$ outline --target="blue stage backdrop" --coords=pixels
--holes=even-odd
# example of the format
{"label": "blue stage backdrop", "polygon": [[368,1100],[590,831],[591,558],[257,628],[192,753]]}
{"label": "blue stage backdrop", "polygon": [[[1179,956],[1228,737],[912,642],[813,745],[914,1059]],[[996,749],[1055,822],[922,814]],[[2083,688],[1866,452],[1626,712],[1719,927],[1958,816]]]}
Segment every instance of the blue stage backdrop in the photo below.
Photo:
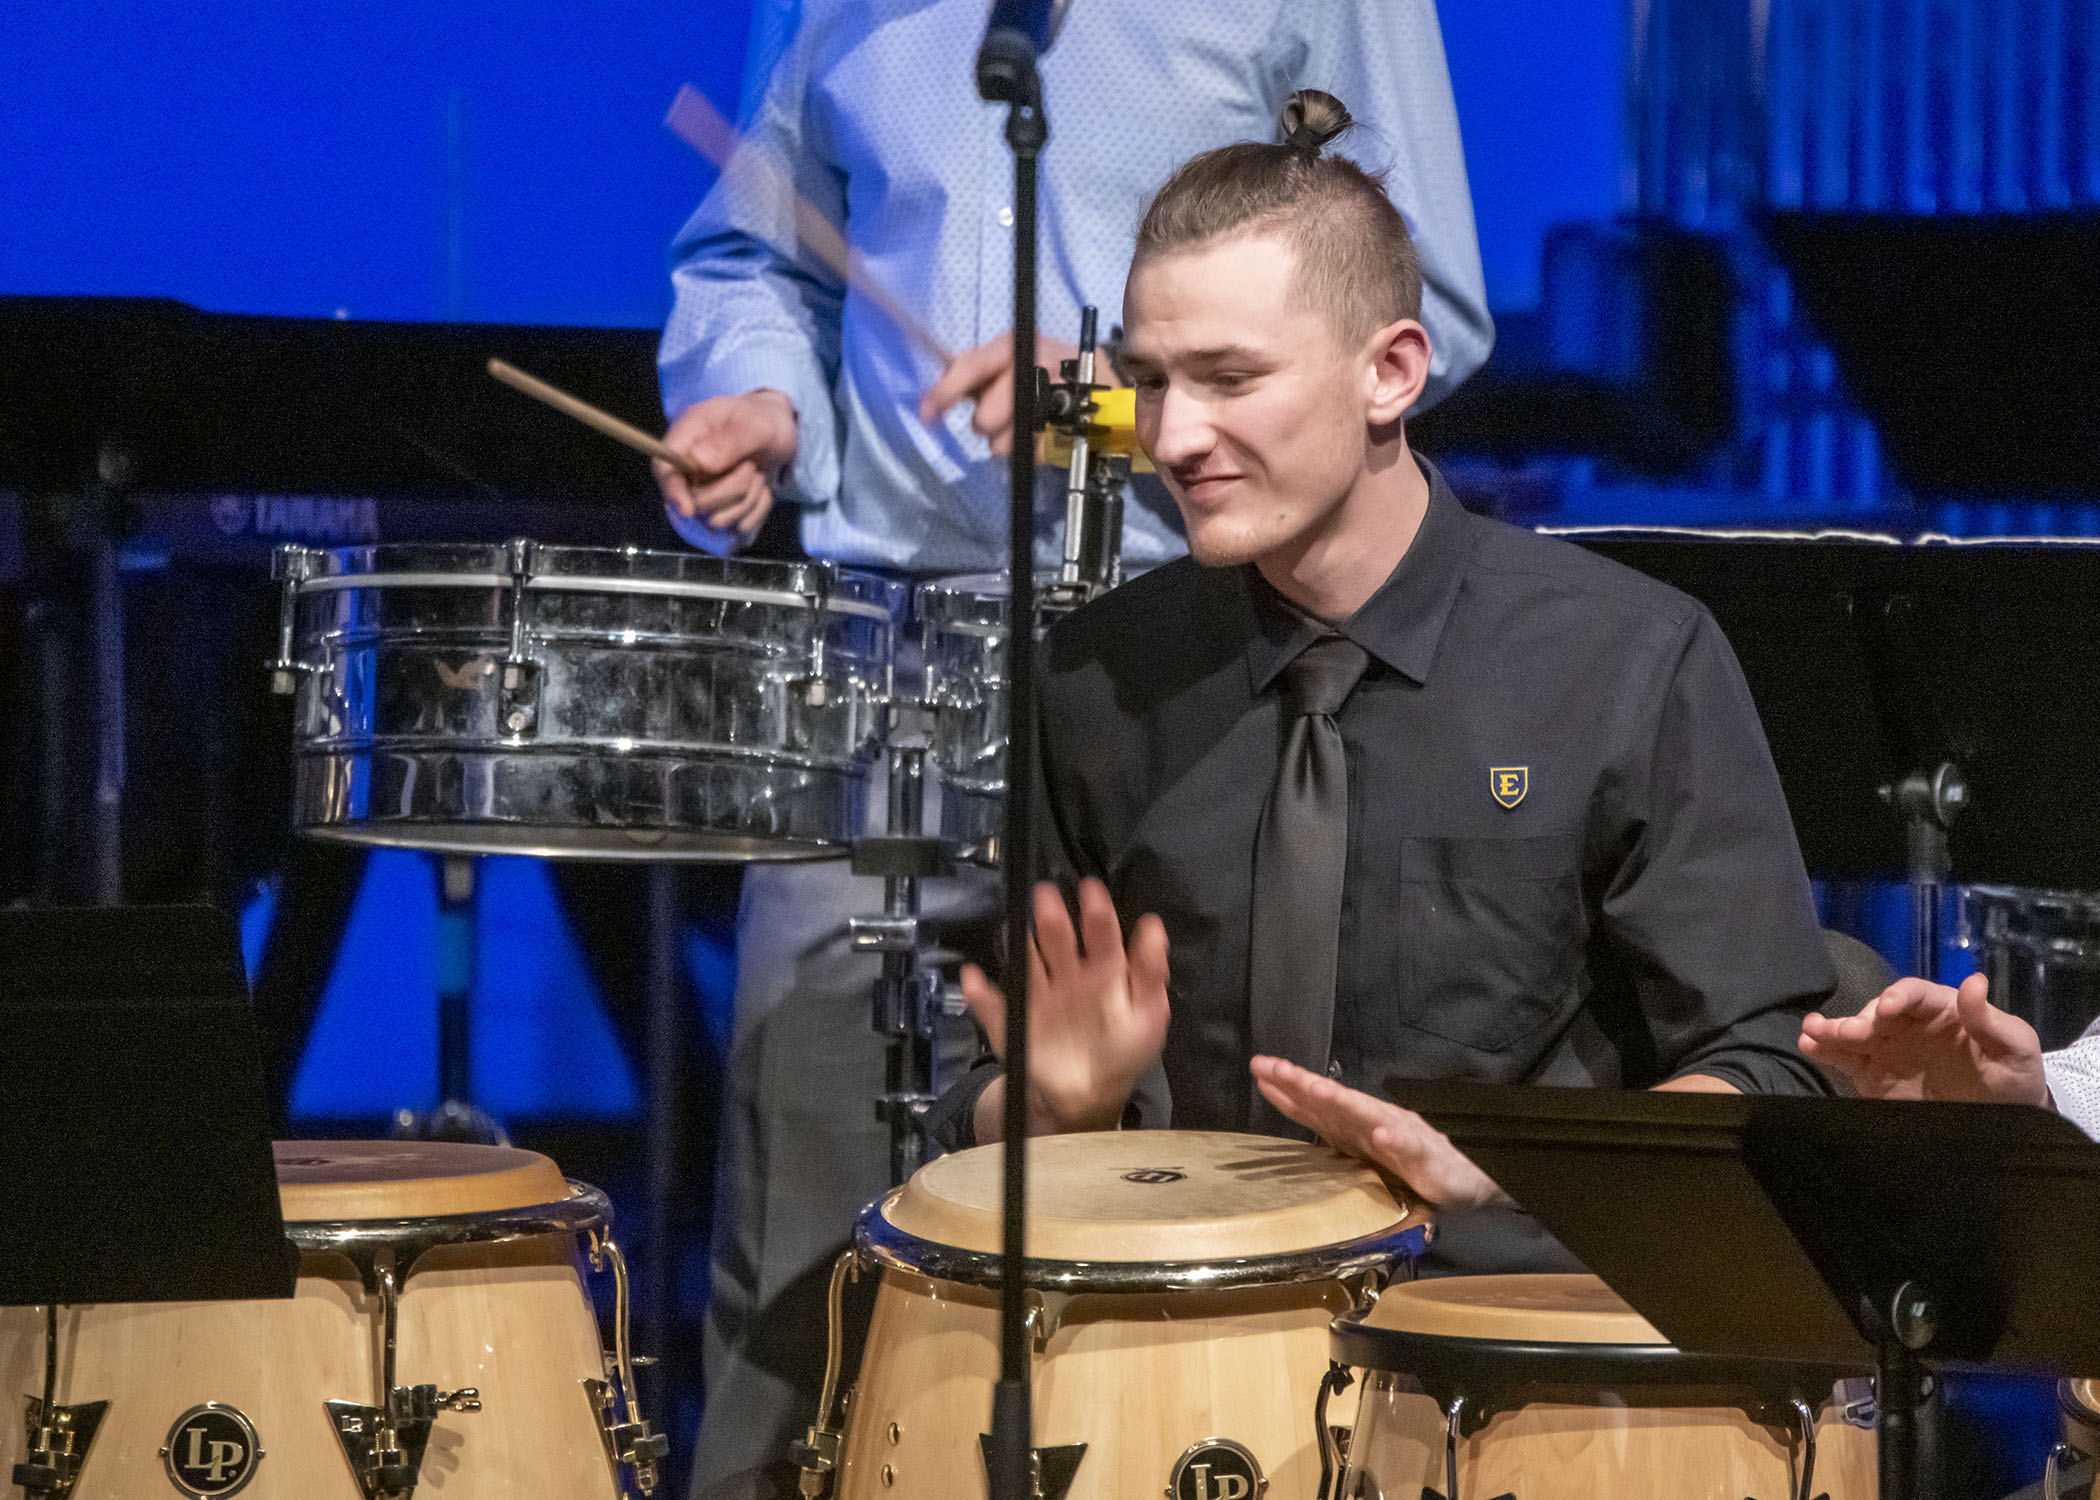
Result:
{"label": "blue stage backdrop", "polygon": [[[668,303],[662,251],[712,174],[659,123],[679,84],[691,81],[733,111],[753,22],[752,0],[619,0],[587,6],[485,0],[178,4],[174,0],[22,0],[0,10],[0,292],[168,295],[218,310],[346,317],[656,325]],[[1465,136],[1492,299],[1499,309],[1536,302],[1541,235],[1556,220],[1608,216],[1620,206],[1621,13],[1616,0],[1446,0],[1441,11]],[[759,0],[758,35],[777,34],[794,0]],[[1130,129],[1142,129],[1150,101],[1132,101]]]}

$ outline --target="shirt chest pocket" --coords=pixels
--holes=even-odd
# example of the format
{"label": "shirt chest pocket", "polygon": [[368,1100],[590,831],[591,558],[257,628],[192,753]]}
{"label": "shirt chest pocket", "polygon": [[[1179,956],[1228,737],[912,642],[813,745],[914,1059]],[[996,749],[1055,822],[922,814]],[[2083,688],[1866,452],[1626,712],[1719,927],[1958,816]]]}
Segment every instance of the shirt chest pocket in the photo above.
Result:
{"label": "shirt chest pocket", "polygon": [[1574,834],[1506,839],[1421,837],[1401,842],[1398,942],[1407,975],[1401,1024],[1474,1049],[1498,1053],[1523,1041],[1570,1007],[1577,993],[1587,931],[1581,896],[1579,845]]}

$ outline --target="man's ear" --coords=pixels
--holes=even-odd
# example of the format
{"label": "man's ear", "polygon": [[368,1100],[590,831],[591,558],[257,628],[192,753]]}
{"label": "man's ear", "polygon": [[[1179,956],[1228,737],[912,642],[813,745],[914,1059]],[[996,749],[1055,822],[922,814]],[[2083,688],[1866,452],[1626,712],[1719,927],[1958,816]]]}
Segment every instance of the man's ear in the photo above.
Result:
{"label": "man's ear", "polygon": [[1381,426],[1397,422],[1421,395],[1429,375],[1432,348],[1425,327],[1416,319],[1404,317],[1376,331],[1367,342],[1371,381],[1367,418],[1371,424]]}

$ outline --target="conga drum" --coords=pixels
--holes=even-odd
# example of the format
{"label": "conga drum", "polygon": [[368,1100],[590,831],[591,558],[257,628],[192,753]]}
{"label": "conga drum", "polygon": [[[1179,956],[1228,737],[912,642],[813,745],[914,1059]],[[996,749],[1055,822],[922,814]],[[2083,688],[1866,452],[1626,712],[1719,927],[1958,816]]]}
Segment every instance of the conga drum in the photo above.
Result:
{"label": "conga drum", "polygon": [[[19,1412],[0,1425],[0,1477],[61,1470],[53,1500],[134,1500],[153,1495],[282,1497],[286,1500],[355,1500],[416,1492],[459,1500],[505,1497],[619,1497],[624,1477],[652,1485],[663,1444],[633,1412],[625,1333],[626,1279],[601,1192],[566,1180],[548,1157],[519,1150],[456,1143],[278,1142],[275,1159],[287,1235],[300,1254],[296,1294],[285,1299],[0,1309],[0,1394],[50,1392],[30,1399],[28,1445]],[[585,1280],[587,1260],[614,1272],[617,1352],[608,1359]],[[39,1425],[66,1440],[39,1446]]]}
{"label": "conga drum", "polygon": [[1331,1342],[1335,1364],[1362,1372],[1363,1384],[1338,1493],[1347,1500],[1492,1500],[1596,1500],[1812,1500],[1864,1500],[1877,1492],[1872,1418],[1833,1399],[1834,1383],[1862,1372],[1810,1364],[1691,1355],[1677,1349],[1595,1277],[1583,1275],[1499,1275],[1412,1282],[1390,1288],[1368,1312],[1337,1317]]}
{"label": "conga drum", "polygon": [[[2100,1462],[2100,1382],[2086,1377],[2061,1381],[2058,1390],[2064,1440],[2050,1453],[2044,1477],[2044,1500],[2058,1500],[2066,1494],[2088,1495],[2091,1469]],[[2073,1465],[2083,1465],[2082,1477],[2073,1483],[2068,1473]]]}
{"label": "conga drum", "polygon": [[[1309,1413],[1328,1364],[1327,1323],[1338,1312],[1363,1305],[1391,1275],[1409,1270],[1424,1236],[1371,1170],[1324,1147],[1247,1135],[1134,1130],[1041,1138],[1029,1144],[1029,1266],[1035,1435],[1045,1500],[1121,1500],[1164,1495],[1210,1500],[1314,1500],[1322,1474]],[[832,1473],[845,1500],[983,1495],[987,1477],[982,1450],[998,1368],[1001,1147],[983,1147],[937,1159],[865,1212],[833,1287],[854,1270],[880,1273],[871,1326],[840,1442],[826,1410],[805,1452],[812,1479]]]}

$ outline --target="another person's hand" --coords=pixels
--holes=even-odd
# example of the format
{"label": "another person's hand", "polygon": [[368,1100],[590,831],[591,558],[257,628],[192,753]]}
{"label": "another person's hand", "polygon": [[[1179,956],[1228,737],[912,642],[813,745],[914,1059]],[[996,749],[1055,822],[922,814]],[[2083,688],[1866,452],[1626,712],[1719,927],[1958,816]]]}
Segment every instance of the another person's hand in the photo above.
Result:
{"label": "another person's hand", "polygon": [[1805,1018],[1798,1045],[1811,1060],[1842,1073],[1866,1098],[2012,1102],[2047,1106],[2050,1101],[2037,1034],[2029,1024],[1989,1005],[1986,977],[1978,973],[1965,980],[1958,990],[1917,978],[1902,978],[1851,1018],[1831,1019],[1812,1013]]}
{"label": "another person's hand", "polygon": [[1509,1201],[1492,1180],[1419,1115],[1277,1057],[1256,1056],[1250,1066],[1263,1096],[1284,1116],[1309,1129],[1336,1149],[1360,1159],[1407,1186],[1419,1200],[1438,1207],[1475,1207]]}
{"label": "another person's hand", "polygon": [[[1089,877],[1079,887],[1079,929],[1075,931],[1063,897],[1053,884],[1039,884],[1035,892],[1035,930],[1030,961],[1029,1134],[1050,1134],[1116,1127],[1136,1082],[1162,1051],[1168,1020],[1168,941],[1165,927],[1155,915],[1139,918],[1126,949],[1114,904],[1104,883]],[[1005,999],[999,988],[976,965],[965,965],[961,977],[965,1002],[997,1053],[1005,1057]],[[975,1116],[977,1139],[986,1143],[1003,1137],[1004,1078],[980,1095]]]}
{"label": "another person's hand", "polygon": [[780,391],[762,388],[740,395],[714,397],[687,407],[672,424],[663,442],[690,462],[691,472],[659,457],[651,465],[667,508],[686,518],[699,521],[736,542],[747,542],[757,531],[773,505],[772,479],[796,454],[797,414],[791,401]]}
{"label": "another person's hand", "polygon": [[[955,356],[935,383],[923,396],[919,406],[920,420],[930,426],[961,401],[972,400],[976,404],[971,425],[976,432],[989,439],[992,452],[1002,456],[1011,450],[1014,418],[1013,339],[1010,330],[977,347]],[[1038,336],[1036,362],[1055,377],[1063,360],[1077,357],[1077,346]],[[1104,351],[1096,352],[1096,383],[1114,384],[1116,379]]]}

